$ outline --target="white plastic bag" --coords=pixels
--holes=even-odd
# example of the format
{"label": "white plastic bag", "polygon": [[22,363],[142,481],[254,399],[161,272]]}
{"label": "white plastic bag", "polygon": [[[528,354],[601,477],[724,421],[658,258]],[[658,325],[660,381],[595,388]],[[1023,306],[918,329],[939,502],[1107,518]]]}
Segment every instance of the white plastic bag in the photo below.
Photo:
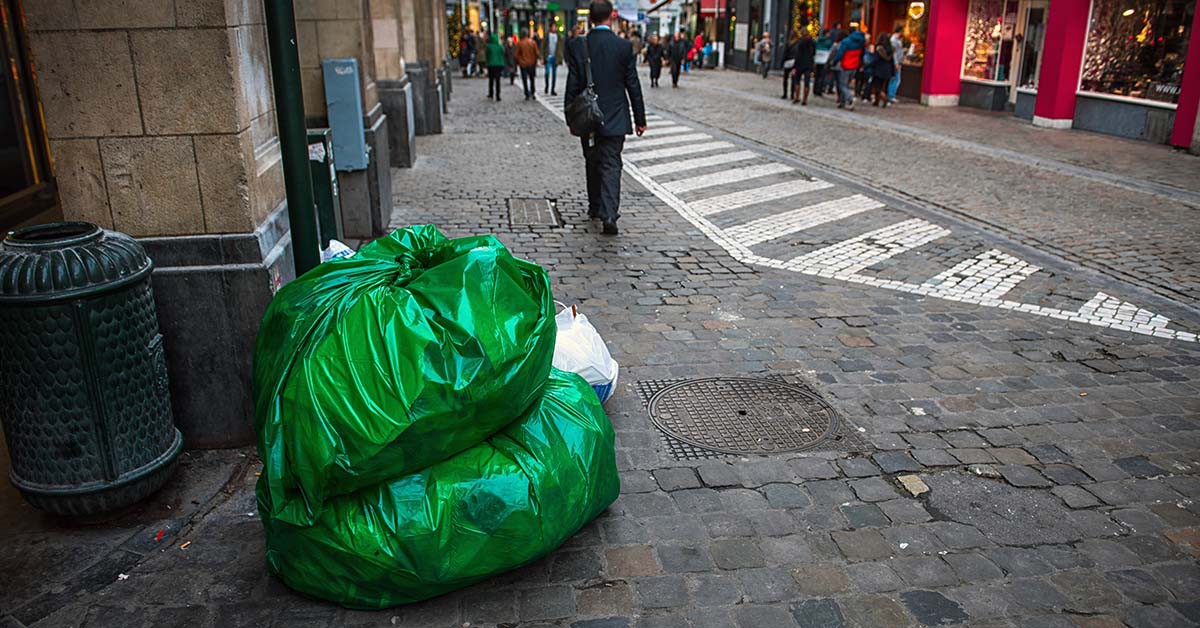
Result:
{"label": "white plastic bag", "polygon": [[356,252],[345,244],[337,240],[330,240],[328,247],[321,252],[321,261],[323,262],[340,258],[353,256]]}
{"label": "white plastic bag", "polygon": [[554,368],[579,374],[591,385],[602,403],[606,402],[615,392],[619,369],[619,365],[611,356],[603,340],[584,314],[580,314],[575,306],[568,307],[559,303],[564,309],[556,315],[557,332],[553,363]]}

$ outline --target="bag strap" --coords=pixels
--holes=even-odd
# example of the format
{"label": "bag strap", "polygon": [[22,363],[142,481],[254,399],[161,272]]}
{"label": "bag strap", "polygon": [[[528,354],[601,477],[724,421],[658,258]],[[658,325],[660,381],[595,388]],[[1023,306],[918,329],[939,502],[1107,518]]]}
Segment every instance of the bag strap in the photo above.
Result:
{"label": "bag strap", "polygon": [[586,35],[582,37],[585,50],[585,75],[588,88],[594,90],[594,86],[590,64],[591,63],[590,56],[590,51],[588,45],[588,39]]}

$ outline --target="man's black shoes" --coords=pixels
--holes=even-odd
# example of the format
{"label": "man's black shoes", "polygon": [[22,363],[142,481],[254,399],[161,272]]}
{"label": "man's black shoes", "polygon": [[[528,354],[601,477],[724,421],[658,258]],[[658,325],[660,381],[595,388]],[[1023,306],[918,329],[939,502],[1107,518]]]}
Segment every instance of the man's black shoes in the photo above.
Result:
{"label": "man's black shoes", "polygon": [[616,222],[603,222],[602,235],[617,235],[619,232]]}

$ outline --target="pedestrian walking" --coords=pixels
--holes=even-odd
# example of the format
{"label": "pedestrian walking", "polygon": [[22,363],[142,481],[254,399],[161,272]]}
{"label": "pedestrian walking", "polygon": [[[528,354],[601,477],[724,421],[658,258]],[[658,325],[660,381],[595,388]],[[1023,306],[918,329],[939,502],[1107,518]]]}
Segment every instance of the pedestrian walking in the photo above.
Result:
{"label": "pedestrian walking", "polygon": [[682,66],[686,60],[688,50],[690,47],[687,42],[682,31],[676,33],[668,51],[668,57],[671,67],[672,87],[677,89],[679,81]]}
{"label": "pedestrian walking", "polygon": [[782,59],[783,77],[782,75],[783,93],[780,99],[787,99],[792,92],[789,88],[793,74],[793,70],[795,63],[795,55],[797,52],[797,45],[799,41],[799,34],[794,30],[790,32],[787,45],[782,50]]}
{"label": "pedestrian walking", "polygon": [[871,97],[873,106],[881,106],[885,109],[889,103],[887,92],[887,87],[891,80],[894,69],[894,62],[890,36],[886,33],[880,33],[875,43],[871,73]]}
{"label": "pedestrian walking", "polygon": [[693,41],[695,53],[694,55],[697,69],[703,69],[705,61],[704,52],[704,36],[698,32]]}
{"label": "pedestrian walking", "polygon": [[469,74],[473,74],[472,67],[475,61],[476,47],[476,40],[473,29],[468,29],[466,33],[460,41],[459,62],[463,78],[467,78]]}
{"label": "pedestrian walking", "polygon": [[564,47],[564,41],[552,27],[544,41],[543,59],[545,63],[544,70],[545,83],[544,92],[556,96],[557,66],[562,63]]}
{"label": "pedestrian walking", "polygon": [[832,63],[838,67],[838,84],[840,96],[838,108],[854,109],[854,92],[851,86],[851,81],[855,74],[860,69],[865,43],[865,37],[862,32],[856,30],[840,41],[836,50],[831,57]]}
{"label": "pedestrian walking", "polygon": [[657,34],[650,34],[645,52],[645,58],[646,62],[649,66],[650,78],[650,86],[657,89],[661,74],[663,61],[666,54],[663,44],[661,43]]}
{"label": "pedestrian walking", "polygon": [[481,35],[477,38],[475,60],[472,75],[477,77],[485,75],[487,70],[486,49],[487,44],[492,40],[492,34],[486,28],[482,28],[480,34]]}
{"label": "pedestrian walking", "polygon": [[858,98],[864,101],[868,99],[871,81],[871,77],[874,60],[874,47],[870,34],[864,31],[862,34],[864,39],[864,43],[862,59],[854,78],[855,93]]}
{"label": "pedestrian walking", "polygon": [[618,38],[611,30],[613,6],[609,0],[593,0],[589,7],[589,19],[594,27],[583,41],[576,41],[567,52],[569,73],[564,101],[568,105],[587,88],[585,69],[589,71],[603,120],[599,131],[581,138],[586,166],[589,218],[602,220],[604,235],[617,235],[620,201],[621,155],[626,135],[635,132],[640,137],[647,126],[645,107],[631,44]]}
{"label": "pedestrian walking", "polygon": [[822,29],[818,37],[815,41],[815,51],[814,65],[815,63],[814,93],[819,97],[823,97],[826,91],[829,76],[831,73],[827,71],[828,65],[828,61],[833,42],[829,29]]}
{"label": "pedestrian walking", "polygon": [[756,55],[760,65],[759,66],[763,79],[766,79],[770,68],[772,47],[769,33],[764,33],[761,40],[756,44]]}
{"label": "pedestrian walking", "polygon": [[516,45],[514,52],[514,58],[521,74],[522,85],[526,100],[533,100],[536,95],[536,70],[539,58],[538,46],[531,37],[528,29],[522,29],[521,38]]}
{"label": "pedestrian walking", "polygon": [[888,101],[892,104],[897,103],[897,94],[901,79],[902,64],[906,55],[903,34],[904,27],[899,24],[895,29],[890,41],[892,47],[893,61],[893,73],[887,87],[887,95]]}
{"label": "pedestrian walking", "polygon": [[[816,51],[816,43],[807,29],[802,29],[799,39],[794,46],[793,58],[794,60],[792,98],[793,103],[799,102],[806,107],[814,72]],[[800,94],[802,86],[802,95]]]}
{"label": "pedestrian walking", "polygon": [[512,37],[504,37],[503,42],[505,68],[502,74],[510,79],[510,85],[515,84],[515,79],[517,75],[517,69],[515,59],[515,43]]}
{"label": "pedestrian walking", "polygon": [[494,98],[497,102],[501,101],[501,76],[505,66],[505,57],[504,48],[501,44],[497,35],[491,34],[486,47],[485,52],[488,80],[488,99]]}

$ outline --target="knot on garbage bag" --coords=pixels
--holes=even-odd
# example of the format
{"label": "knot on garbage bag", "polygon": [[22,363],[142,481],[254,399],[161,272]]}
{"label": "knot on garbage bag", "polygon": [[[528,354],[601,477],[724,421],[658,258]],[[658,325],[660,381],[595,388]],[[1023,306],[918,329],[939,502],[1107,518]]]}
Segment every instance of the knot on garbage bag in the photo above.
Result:
{"label": "knot on garbage bag", "polygon": [[396,256],[394,259],[398,266],[396,279],[396,283],[401,285],[406,284],[418,277],[428,266],[428,259],[422,259],[430,256],[428,255],[418,255],[418,253],[410,251],[405,251]]}

